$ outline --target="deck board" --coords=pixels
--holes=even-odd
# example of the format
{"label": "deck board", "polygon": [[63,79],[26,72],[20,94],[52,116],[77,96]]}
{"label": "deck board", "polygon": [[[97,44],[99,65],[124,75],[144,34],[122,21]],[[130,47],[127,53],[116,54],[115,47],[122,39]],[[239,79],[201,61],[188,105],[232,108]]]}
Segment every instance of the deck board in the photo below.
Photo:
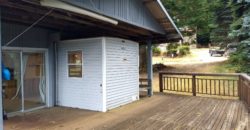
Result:
{"label": "deck board", "polygon": [[248,120],[248,116],[247,109],[241,101],[237,100],[222,99],[187,96],[173,95],[167,94],[169,95],[156,95],[150,98],[144,99],[135,103],[130,104],[120,108],[109,111],[105,113],[94,112],[70,108],[60,108],[60,107],[42,110],[26,114],[22,116],[13,117],[9,120],[4,122],[5,128],[9,130],[30,130],[36,129],[47,130],[63,130],[74,129],[83,130],[87,129],[104,130],[134,130],[132,129],[141,130],[159,130],[172,129],[195,130],[207,129],[215,130],[219,130],[223,129],[228,130],[243,130],[247,124]]}
{"label": "deck board", "polygon": [[171,109],[168,109],[171,107],[166,106],[165,110],[160,109],[154,114],[148,114],[148,117],[141,118],[141,121],[135,124],[127,124],[123,122],[120,124],[116,124],[108,129],[115,130],[120,126],[129,125],[128,129],[135,129],[140,130],[149,129],[147,130],[156,129],[212,129],[219,130],[223,129],[225,130],[236,129],[238,124],[245,120],[243,117],[247,117],[244,115],[247,113],[246,110],[238,111],[245,106],[241,102],[237,100],[233,100],[217,99],[211,98],[191,97],[187,96],[186,99],[178,98],[180,99],[179,103],[172,104]]}

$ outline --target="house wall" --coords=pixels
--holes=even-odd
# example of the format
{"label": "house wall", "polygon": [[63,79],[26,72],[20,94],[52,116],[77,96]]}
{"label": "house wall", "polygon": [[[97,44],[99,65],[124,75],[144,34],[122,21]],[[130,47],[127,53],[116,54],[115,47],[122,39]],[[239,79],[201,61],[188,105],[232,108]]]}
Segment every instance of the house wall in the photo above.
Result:
{"label": "house wall", "polygon": [[111,109],[131,102],[139,99],[139,58],[139,44],[131,41],[115,38],[106,38],[106,89],[107,97],[106,99],[107,109]]}
{"label": "house wall", "polygon": [[[99,111],[103,111],[102,83],[102,38],[96,38],[94,39],[87,39],[73,40],[63,41],[58,44],[58,73],[57,104],[61,106],[65,106],[69,107],[87,109]],[[83,78],[72,78],[68,77],[67,55],[67,51],[73,51],[76,50],[82,50],[83,56]]]}
{"label": "house wall", "polygon": [[[30,48],[43,48],[48,49],[48,59],[46,62],[48,71],[47,72],[49,73],[47,79],[48,84],[47,89],[47,99],[46,97],[47,102],[47,106],[54,106],[54,99],[53,101],[54,95],[54,91],[55,85],[54,83],[55,79],[53,75],[55,74],[54,63],[54,49],[53,45],[54,41],[58,41],[58,38],[54,38],[59,36],[57,32],[48,29],[37,27],[33,27],[18,38],[10,44],[9,43],[8,47],[14,47],[23,48],[21,47]],[[2,35],[2,43],[1,41],[2,46],[6,45],[7,43],[25,30],[25,29],[29,26],[16,23],[2,22],[2,29],[1,27]]]}
{"label": "house wall", "polygon": [[[9,45],[9,47],[24,47],[43,48],[48,48],[49,44],[49,35],[54,32],[51,31],[51,30],[46,29],[37,27],[33,27],[28,31],[26,32]],[[2,42],[2,46],[6,45],[6,43],[7,43],[25,30],[28,26],[18,24],[3,22],[2,25],[2,38],[3,36]]]}
{"label": "house wall", "polygon": [[164,34],[164,31],[161,25],[157,22],[149,11],[145,6],[143,3],[143,0],[60,0],[69,3],[73,5],[87,9],[113,18],[116,19],[135,25],[139,27],[145,28],[155,32]]}

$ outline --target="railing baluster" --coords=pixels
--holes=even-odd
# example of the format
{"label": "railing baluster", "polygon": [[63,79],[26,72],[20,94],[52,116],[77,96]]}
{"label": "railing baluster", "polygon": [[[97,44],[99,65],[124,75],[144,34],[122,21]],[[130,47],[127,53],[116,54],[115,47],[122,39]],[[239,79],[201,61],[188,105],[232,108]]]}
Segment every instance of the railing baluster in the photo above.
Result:
{"label": "railing baluster", "polygon": [[197,78],[196,80],[197,84],[196,82],[197,88],[197,93],[199,93],[199,79]]}
{"label": "railing baluster", "polygon": [[176,85],[175,84],[176,88],[175,86],[175,91],[179,90],[178,89],[178,81],[176,80],[178,80],[175,76],[174,81]]}
{"label": "railing baluster", "polygon": [[211,87],[212,89],[211,78],[210,80],[210,84],[209,82],[210,88],[210,95],[212,95],[212,91]]}
{"label": "railing baluster", "polygon": [[219,82],[219,86],[218,84],[219,88],[219,96],[220,94],[221,88],[220,83],[220,79],[218,80]]}
{"label": "railing baluster", "polygon": [[201,94],[203,94],[203,79],[200,79],[201,85]]}
{"label": "railing baluster", "polygon": [[177,82],[176,80],[177,84],[177,91],[179,91],[179,78],[176,78]]}
{"label": "railing baluster", "polygon": [[216,80],[212,80],[214,81],[214,95],[216,95]]}
{"label": "railing baluster", "polygon": [[190,79],[188,77],[188,92],[190,92]]}
{"label": "railing baluster", "polygon": [[206,89],[206,94],[208,94],[207,82],[207,78],[205,81]]}
{"label": "railing baluster", "polygon": [[225,87],[225,80],[223,80],[223,92],[225,97],[225,90],[226,92]]}
{"label": "railing baluster", "polygon": [[163,91],[165,88],[165,76],[163,76]]}
{"label": "railing baluster", "polygon": [[181,88],[182,93],[184,90],[182,88],[182,78],[180,78]]}
{"label": "railing baluster", "polygon": [[174,90],[174,86],[173,77],[171,77],[171,90],[173,91]]}
{"label": "railing baluster", "polygon": [[184,78],[184,90],[186,93],[186,78]]}
{"label": "railing baluster", "polygon": [[235,80],[233,80],[233,96],[235,96]]}
{"label": "railing baluster", "polygon": [[169,90],[173,91],[172,90],[172,81],[170,76],[169,81]]}

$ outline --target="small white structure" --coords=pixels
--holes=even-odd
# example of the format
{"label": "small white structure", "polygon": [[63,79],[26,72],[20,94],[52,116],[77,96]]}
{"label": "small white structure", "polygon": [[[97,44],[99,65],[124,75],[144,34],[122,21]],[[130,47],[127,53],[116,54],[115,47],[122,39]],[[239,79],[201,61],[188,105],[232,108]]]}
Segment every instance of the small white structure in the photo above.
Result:
{"label": "small white structure", "polygon": [[100,111],[104,112],[108,110],[134,101],[139,99],[139,67],[138,63],[139,51],[139,44],[135,42],[117,38],[99,37],[101,38],[96,38],[84,39],[61,41],[58,47],[58,75],[57,96],[57,105],[78,108]]}

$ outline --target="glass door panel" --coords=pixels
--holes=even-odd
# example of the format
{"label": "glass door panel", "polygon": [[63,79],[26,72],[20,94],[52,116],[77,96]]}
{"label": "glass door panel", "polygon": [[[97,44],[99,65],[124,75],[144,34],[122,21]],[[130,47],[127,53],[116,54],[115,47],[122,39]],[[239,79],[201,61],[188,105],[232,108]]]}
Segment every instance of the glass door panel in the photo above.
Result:
{"label": "glass door panel", "polygon": [[44,106],[45,104],[46,83],[45,79],[45,58],[44,53],[23,53],[22,59],[23,67],[23,88],[24,106],[24,110],[25,110],[38,107],[40,106]]}
{"label": "glass door panel", "polygon": [[4,109],[7,113],[21,111],[22,109],[22,97],[21,92],[22,88],[21,81],[21,59],[20,52],[16,51],[3,51],[2,53],[2,57],[3,63],[5,66],[5,67],[9,69],[11,73],[11,80],[7,81],[4,81],[3,79],[3,103]]}

